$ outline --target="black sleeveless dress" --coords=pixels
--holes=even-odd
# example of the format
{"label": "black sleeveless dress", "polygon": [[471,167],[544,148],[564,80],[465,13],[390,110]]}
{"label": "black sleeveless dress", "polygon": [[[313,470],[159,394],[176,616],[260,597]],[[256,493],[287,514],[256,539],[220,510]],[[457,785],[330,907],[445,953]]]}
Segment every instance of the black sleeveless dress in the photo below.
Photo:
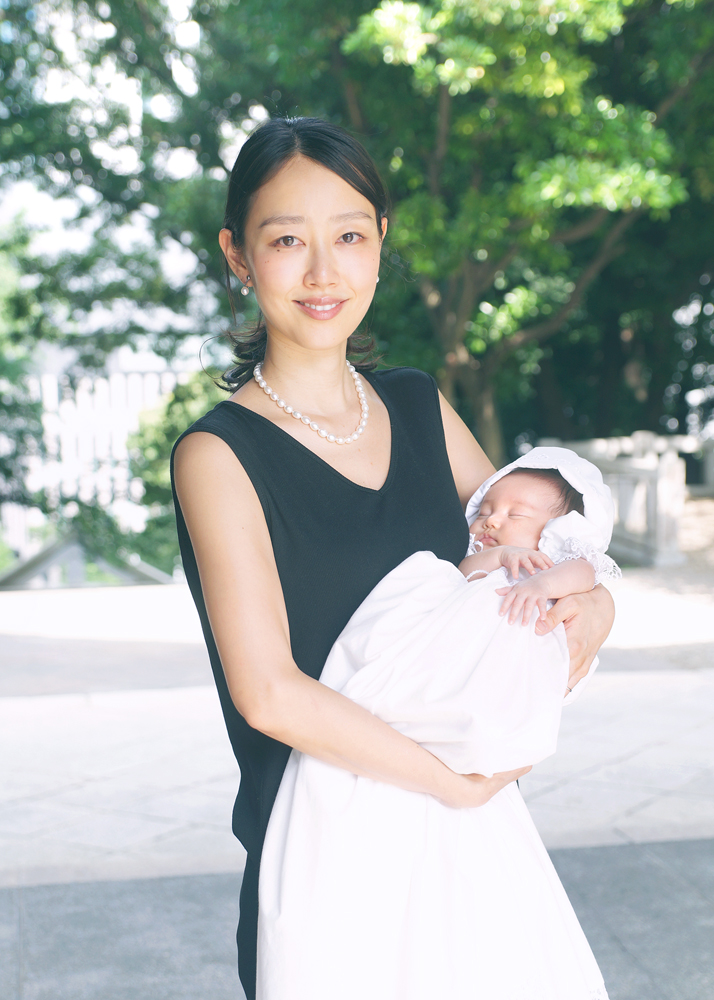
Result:
{"label": "black sleeveless dress", "polygon": [[[468,531],[448,460],[436,386],[431,376],[405,367],[367,374],[368,380],[385,404],[391,421],[392,449],[388,478],[378,491],[351,482],[272,422],[230,400],[222,401],[184,433],[213,432],[230,446],[253,483],[267,521],[286,604],[294,661],[303,672],[318,679],[331,647],[358,605],[388,572],[416,551],[427,550],[458,565],[468,547]],[[241,893],[238,941],[240,977],[249,1000],[255,995],[258,868],[264,836],[290,748],[249,727],[232,703],[208,620],[193,549],[174,489],[179,540],[186,577],[200,617],[231,743],[242,774],[233,814],[233,832],[246,848],[248,859]]]}

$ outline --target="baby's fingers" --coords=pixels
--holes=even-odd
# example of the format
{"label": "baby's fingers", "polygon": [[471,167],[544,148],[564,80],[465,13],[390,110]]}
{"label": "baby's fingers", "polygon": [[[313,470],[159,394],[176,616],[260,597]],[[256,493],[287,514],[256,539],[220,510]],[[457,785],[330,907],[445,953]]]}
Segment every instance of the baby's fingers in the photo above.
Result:
{"label": "baby's fingers", "polygon": [[510,555],[507,559],[507,568],[512,578],[517,581],[519,577],[521,561],[519,555]]}
{"label": "baby's fingers", "polygon": [[530,575],[534,575],[537,571],[534,567],[529,555],[519,553],[508,558],[508,568],[514,580],[518,580],[521,568],[525,569]]}
{"label": "baby's fingers", "polygon": [[541,569],[550,569],[554,565],[551,559],[543,552],[537,551],[533,556],[533,562]]}
{"label": "baby's fingers", "polygon": [[510,588],[504,588],[497,591],[499,595],[505,595],[504,600],[499,611],[499,616],[504,616],[508,611],[516,597],[517,592],[514,586]]}
{"label": "baby's fingers", "polygon": [[508,618],[509,624],[514,624],[516,621],[527,600],[527,599],[524,593],[516,590],[513,600],[510,607],[509,620]]}
{"label": "baby's fingers", "polygon": [[522,626],[526,626],[530,623],[534,609],[538,603],[538,598],[534,595],[530,595],[525,599],[523,614],[521,622]]}

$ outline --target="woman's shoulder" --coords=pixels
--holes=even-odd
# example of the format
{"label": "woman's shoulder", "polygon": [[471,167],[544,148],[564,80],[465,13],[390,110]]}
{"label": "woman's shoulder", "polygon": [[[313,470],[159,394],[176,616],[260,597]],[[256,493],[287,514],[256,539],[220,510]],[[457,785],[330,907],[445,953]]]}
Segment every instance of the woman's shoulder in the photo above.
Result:
{"label": "woman's shoulder", "polygon": [[429,374],[419,369],[407,366],[401,367],[394,367],[379,369],[369,373],[370,377],[377,380],[382,384],[388,384],[397,386],[406,385],[436,386],[435,379]]}
{"label": "woman's shoulder", "polygon": [[368,377],[373,381],[378,389],[387,393],[396,400],[401,399],[405,402],[413,403],[419,400],[423,402],[427,400],[438,403],[438,389],[435,379],[430,374],[412,367],[394,367],[371,372]]}
{"label": "woman's shoulder", "polygon": [[175,443],[172,452],[172,460],[179,445],[190,436],[201,432],[211,434],[221,439],[234,450],[238,440],[242,435],[242,428],[244,408],[237,405],[226,399],[216,404],[211,410],[201,416],[182,433]]}

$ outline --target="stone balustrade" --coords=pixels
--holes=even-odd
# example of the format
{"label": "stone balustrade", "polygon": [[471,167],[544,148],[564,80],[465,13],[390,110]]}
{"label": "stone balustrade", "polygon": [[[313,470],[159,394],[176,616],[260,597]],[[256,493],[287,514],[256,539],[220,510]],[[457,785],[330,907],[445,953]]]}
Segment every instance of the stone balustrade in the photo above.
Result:
{"label": "stone balustrade", "polygon": [[662,436],[649,431],[638,431],[629,436],[566,442],[553,438],[541,439],[537,444],[567,447],[597,465],[612,492],[615,508],[615,522],[610,551],[613,558],[624,563],[662,567],[679,565],[686,560],[679,547],[678,532],[687,491],[685,480],[685,462],[681,455],[704,451],[705,490],[714,490],[714,440],[684,435]]}

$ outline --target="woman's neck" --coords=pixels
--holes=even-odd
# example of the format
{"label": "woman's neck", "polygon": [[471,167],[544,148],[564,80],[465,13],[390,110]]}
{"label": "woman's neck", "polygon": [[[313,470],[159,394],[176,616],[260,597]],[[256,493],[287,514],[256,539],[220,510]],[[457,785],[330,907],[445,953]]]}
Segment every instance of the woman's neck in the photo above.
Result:
{"label": "woman's neck", "polygon": [[309,351],[299,348],[273,346],[269,342],[262,368],[263,376],[272,388],[294,407],[303,408],[312,415],[329,417],[354,408],[355,402],[354,382],[347,368],[344,344],[330,351]]}

